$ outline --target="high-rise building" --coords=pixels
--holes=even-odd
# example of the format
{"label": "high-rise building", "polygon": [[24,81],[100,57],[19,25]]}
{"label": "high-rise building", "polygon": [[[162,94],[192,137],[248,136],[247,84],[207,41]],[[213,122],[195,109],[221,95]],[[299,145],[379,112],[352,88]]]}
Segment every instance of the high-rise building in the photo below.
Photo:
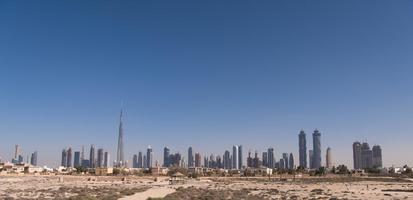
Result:
{"label": "high-rise building", "polygon": [[209,168],[209,160],[207,156],[204,156],[204,165],[202,165],[206,168]]}
{"label": "high-rise building", "polygon": [[312,169],[313,163],[313,156],[314,158],[313,154],[314,156],[313,150],[309,150],[309,167],[310,165]]}
{"label": "high-rise building", "polygon": [[382,151],[380,146],[378,145],[374,145],[372,149],[372,154],[373,152],[372,158],[373,156],[372,160],[374,169],[375,168],[381,168],[383,167],[382,162]]}
{"label": "high-rise building", "polygon": [[194,158],[193,151],[192,147],[189,147],[188,150],[188,167],[194,167]]}
{"label": "high-rise building", "polygon": [[299,134],[299,165],[302,167],[307,168],[307,152],[306,139],[306,135],[304,131],[305,130],[301,130]]}
{"label": "high-rise building", "polygon": [[195,153],[195,167],[201,167],[201,155],[199,153]]}
{"label": "high-rise building", "polygon": [[290,153],[289,158],[289,164],[288,165],[289,169],[294,169],[295,168],[294,157],[292,153]]}
{"label": "high-rise building", "polygon": [[98,148],[97,155],[97,163],[96,163],[99,168],[103,167],[104,161],[104,151],[101,147],[99,150]]}
{"label": "high-rise building", "polygon": [[143,156],[141,151],[139,151],[138,156],[137,168],[143,168],[144,167],[143,162]]}
{"label": "high-rise building", "polygon": [[61,159],[61,166],[66,167],[67,165],[67,153],[66,149],[64,149],[62,150]]}
{"label": "high-rise building", "polygon": [[80,156],[81,153],[79,151],[75,151],[74,154],[74,167],[77,168],[75,167],[79,167],[81,166],[81,162],[80,158],[81,154]]}
{"label": "high-rise building", "polygon": [[274,168],[275,166],[275,159],[274,152],[274,148],[268,148],[267,153],[267,165],[265,165],[269,168]]}
{"label": "high-rise building", "polygon": [[143,158],[143,168],[148,168],[148,165],[147,160],[148,160],[146,155],[144,155]]}
{"label": "high-rise building", "polygon": [[81,152],[80,159],[82,163],[82,160],[85,160],[84,148],[83,144],[81,148]]}
{"label": "high-rise building", "polygon": [[326,168],[331,168],[333,167],[332,160],[332,156],[331,149],[329,146],[326,151]]}
{"label": "high-rise building", "polygon": [[235,169],[239,169],[239,163],[238,158],[239,160],[238,151],[238,146],[236,145],[233,146],[233,150],[232,159],[233,157],[232,164],[232,168]]}
{"label": "high-rise building", "polygon": [[313,169],[317,169],[321,167],[321,133],[316,129],[315,128],[313,135],[313,163],[312,167]]}
{"label": "high-rise building", "polygon": [[166,167],[170,167],[170,161],[169,163],[170,153],[170,149],[168,147],[164,147],[164,157],[163,166]]}
{"label": "high-rise building", "polygon": [[72,159],[72,150],[70,146],[67,151],[67,163],[66,167],[72,167],[73,160]]}
{"label": "high-rise building", "polygon": [[368,143],[364,142],[361,147],[361,161],[362,169],[368,169],[373,167],[373,162],[372,157],[373,159],[373,153],[371,149],[370,148]]}
{"label": "high-rise building", "polygon": [[92,143],[90,150],[89,165],[90,168],[94,168],[96,167],[95,152],[95,147]]}
{"label": "high-rise building", "polygon": [[18,144],[15,145],[15,150],[14,159],[18,160],[20,153],[20,149]]}
{"label": "high-rise building", "polygon": [[268,152],[263,152],[262,155],[262,166],[267,167],[268,167]]}
{"label": "high-rise building", "polygon": [[261,167],[260,162],[258,155],[258,151],[255,151],[254,157],[253,160],[253,168],[257,168]]}
{"label": "high-rise building", "polygon": [[360,142],[354,142],[353,145],[353,166],[355,170],[360,169],[362,169],[362,158],[361,154],[362,150],[361,146],[362,146]]}
{"label": "high-rise building", "polygon": [[126,163],[124,159],[124,149],[123,136],[124,138],[123,131],[123,124],[122,120],[123,114],[123,109],[121,109],[120,113],[120,117],[118,137],[117,157],[117,159],[116,167],[122,168],[126,166]]}
{"label": "high-rise building", "polygon": [[108,152],[105,152],[104,155],[104,162],[103,167],[108,168],[109,166],[110,160],[110,156]]}
{"label": "high-rise building", "polygon": [[289,169],[289,157],[288,153],[283,153],[282,155],[284,162],[283,160],[284,165],[283,169]]}
{"label": "high-rise building", "polygon": [[37,166],[37,159],[38,155],[37,151],[36,151],[32,153],[31,156],[30,164],[34,166]]}
{"label": "high-rise building", "polygon": [[252,168],[253,166],[253,158],[251,156],[251,151],[248,152],[247,162],[247,166],[248,168]]}
{"label": "high-rise building", "polygon": [[239,145],[238,148],[238,169],[241,169],[243,166],[243,156],[242,145]]}
{"label": "high-rise building", "polygon": [[134,154],[133,157],[132,167],[134,168],[138,168],[138,155]]}
{"label": "high-rise building", "polygon": [[231,156],[229,151],[227,149],[224,153],[223,160],[224,169],[231,169],[232,167]]}
{"label": "high-rise building", "polygon": [[153,166],[153,151],[151,146],[148,146],[147,151],[147,156],[146,154],[147,162],[147,168],[152,168]]}

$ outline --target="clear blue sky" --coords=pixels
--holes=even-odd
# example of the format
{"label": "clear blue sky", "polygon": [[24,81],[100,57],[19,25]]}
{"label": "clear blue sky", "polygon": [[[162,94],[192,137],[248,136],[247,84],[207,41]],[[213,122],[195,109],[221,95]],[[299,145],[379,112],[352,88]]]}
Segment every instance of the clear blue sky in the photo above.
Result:
{"label": "clear blue sky", "polygon": [[115,159],[118,120],[121,101],[125,101],[125,136],[126,156],[130,161],[133,153],[152,145],[158,160],[162,159],[161,152],[164,145],[185,154],[188,146],[192,145],[195,152],[221,154],[235,144],[243,144],[245,153],[250,149],[262,151],[270,146],[275,147],[277,159],[284,152],[293,152],[298,159],[298,130],[305,129],[310,145],[312,129],[317,128],[322,132],[323,155],[328,146],[332,147],[334,163],[352,165],[352,141],[359,140],[382,145],[385,165],[413,164],[412,152],[413,130],[413,1],[221,1],[0,1],[0,157],[7,160],[12,157],[14,144],[20,144],[25,154],[38,150],[40,164],[58,165],[62,148],[71,146],[77,150],[84,144],[88,150],[90,143],[108,149]]}

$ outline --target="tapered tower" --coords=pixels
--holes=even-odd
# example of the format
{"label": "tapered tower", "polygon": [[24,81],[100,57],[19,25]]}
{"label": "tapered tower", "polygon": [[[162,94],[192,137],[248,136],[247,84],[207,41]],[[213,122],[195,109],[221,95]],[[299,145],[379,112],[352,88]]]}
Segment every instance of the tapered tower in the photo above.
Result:
{"label": "tapered tower", "polygon": [[123,124],[122,120],[123,114],[123,109],[121,109],[120,114],[119,131],[118,140],[117,157],[117,166],[115,167],[125,167],[124,153],[123,138]]}

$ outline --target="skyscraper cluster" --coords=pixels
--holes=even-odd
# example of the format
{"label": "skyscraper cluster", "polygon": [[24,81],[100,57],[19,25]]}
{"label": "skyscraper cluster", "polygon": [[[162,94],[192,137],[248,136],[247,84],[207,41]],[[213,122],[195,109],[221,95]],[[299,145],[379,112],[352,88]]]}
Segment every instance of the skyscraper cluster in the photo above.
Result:
{"label": "skyscraper cluster", "polygon": [[[133,160],[132,167],[135,168],[151,168],[154,166],[153,163],[153,158],[154,156],[153,151],[151,146],[149,145],[146,151],[146,154],[145,154],[140,151],[136,154],[133,155]],[[164,150],[167,150],[169,156],[169,150],[166,146]]]}
{"label": "skyscraper cluster", "polygon": [[371,150],[370,147],[368,143],[366,142],[361,143],[357,141],[353,143],[353,165],[354,169],[365,169],[378,168],[382,168],[382,150],[380,146],[375,144]]}
{"label": "skyscraper cluster", "polygon": [[[310,149],[308,158],[309,158],[309,168],[313,169],[317,169],[321,167],[322,166],[321,149],[321,134],[319,130],[315,129],[312,136],[313,136],[313,149]],[[304,168],[307,168],[307,148],[306,135],[304,131],[305,130],[301,130],[299,134],[299,165]]]}
{"label": "skyscraper cluster", "polygon": [[76,151],[73,153],[71,147],[62,150],[61,159],[61,166],[69,168],[73,167],[96,168],[105,168],[109,167],[109,162],[110,164],[109,157],[109,153],[103,149],[101,148],[97,150],[97,154],[96,156],[95,146],[91,145],[89,153],[89,159],[85,159],[84,147],[82,147],[81,151]]}
{"label": "skyscraper cluster", "polygon": [[[20,146],[16,144],[15,146],[14,153],[14,157],[13,157],[11,162],[15,164],[23,164],[25,163],[24,160]],[[27,155],[27,158],[26,163],[29,163],[34,166],[38,166],[37,165],[38,154],[36,150],[35,152],[31,153],[32,154]],[[29,157],[30,155],[30,159],[29,161]]]}

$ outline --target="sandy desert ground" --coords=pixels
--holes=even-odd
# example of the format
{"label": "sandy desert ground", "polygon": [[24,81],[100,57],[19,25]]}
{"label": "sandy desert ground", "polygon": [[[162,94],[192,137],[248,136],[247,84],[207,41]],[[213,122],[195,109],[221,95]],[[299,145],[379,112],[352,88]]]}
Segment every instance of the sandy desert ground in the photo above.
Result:
{"label": "sandy desert ground", "polygon": [[119,177],[109,176],[105,177],[87,176],[50,176],[9,175],[0,177],[0,198],[9,200],[16,199],[51,199],[92,200],[97,199],[110,200],[114,199],[131,200],[163,199],[167,200],[184,199],[295,199],[391,199],[413,199],[413,181],[404,179],[380,178],[307,178],[292,180],[285,180],[261,178],[203,178],[199,180],[187,180],[186,184],[176,185],[169,185],[168,177],[160,177],[156,179],[152,177]]}

